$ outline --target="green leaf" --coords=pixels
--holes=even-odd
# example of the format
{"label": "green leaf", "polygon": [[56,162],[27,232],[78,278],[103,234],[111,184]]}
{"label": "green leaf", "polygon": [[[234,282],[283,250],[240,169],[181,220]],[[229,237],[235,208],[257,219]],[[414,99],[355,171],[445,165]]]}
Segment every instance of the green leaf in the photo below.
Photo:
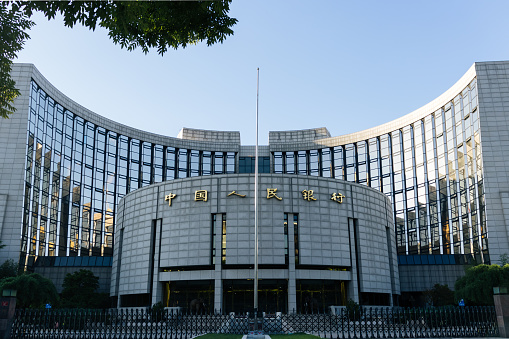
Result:
{"label": "green leaf", "polygon": [[93,30],[98,26],[106,28],[113,42],[130,51],[140,48],[145,54],[154,48],[161,56],[170,49],[184,48],[191,44],[196,44],[205,40],[208,46],[224,41],[228,36],[233,35],[232,27],[237,23],[237,19],[227,16],[231,0],[221,0],[219,1],[54,1],[7,1],[0,3],[0,80],[3,85],[0,89],[0,116],[6,118],[15,111],[14,100],[20,94],[10,76],[12,62],[29,36],[27,32],[34,24],[30,19],[34,12],[41,12],[50,20],[55,18],[57,13],[62,15],[65,26],[72,28],[78,23]]}

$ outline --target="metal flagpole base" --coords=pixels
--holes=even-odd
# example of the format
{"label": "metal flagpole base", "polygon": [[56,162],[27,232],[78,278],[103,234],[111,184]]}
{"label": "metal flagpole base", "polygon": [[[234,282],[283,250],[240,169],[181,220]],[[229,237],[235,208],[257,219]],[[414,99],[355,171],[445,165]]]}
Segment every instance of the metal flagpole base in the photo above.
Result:
{"label": "metal flagpole base", "polygon": [[251,329],[247,335],[242,337],[244,338],[242,339],[265,339],[265,334],[264,336],[263,330],[262,319],[259,318],[258,310],[254,308],[253,312],[252,325]]}

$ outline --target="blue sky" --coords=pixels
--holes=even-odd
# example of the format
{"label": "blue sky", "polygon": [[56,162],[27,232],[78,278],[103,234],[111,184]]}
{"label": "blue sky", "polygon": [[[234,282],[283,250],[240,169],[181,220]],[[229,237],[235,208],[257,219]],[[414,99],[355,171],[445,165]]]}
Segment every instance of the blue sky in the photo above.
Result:
{"label": "blue sky", "polygon": [[205,43],[167,52],[162,58],[155,49],[146,55],[139,50],[129,52],[112,43],[105,30],[90,31],[82,27],[65,28],[60,19],[48,21],[42,16],[33,17],[37,24],[30,32],[31,37],[15,62],[33,63],[51,83],[66,95],[81,105],[112,120],[150,132],[176,137],[182,127],[203,129],[240,131],[243,146],[255,144],[256,68],[260,68],[259,140],[261,145],[267,144],[268,132],[274,130],[290,130],[325,127],[335,136],[356,132],[388,122],[409,113],[434,99],[455,83],[475,61],[509,60],[509,1],[367,1],[233,0],[230,15],[238,19],[234,34],[222,44],[207,47]]}

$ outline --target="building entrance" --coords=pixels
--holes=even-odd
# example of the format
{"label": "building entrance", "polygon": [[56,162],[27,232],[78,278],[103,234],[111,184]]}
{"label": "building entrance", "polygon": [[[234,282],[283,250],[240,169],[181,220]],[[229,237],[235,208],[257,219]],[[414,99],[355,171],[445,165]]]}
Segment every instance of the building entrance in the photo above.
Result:
{"label": "building entrance", "polygon": [[[200,280],[198,281],[175,281],[163,283],[164,289],[163,305],[166,307],[180,307],[185,310],[190,310],[190,306],[193,300],[201,300],[205,305],[203,312],[214,312],[214,280]],[[196,309],[192,310],[196,312]]]}
{"label": "building entrance", "polygon": [[[234,312],[239,313],[248,312],[252,312],[254,307],[254,280],[223,280],[223,308],[225,312]],[[259,280],[258,288],[258,311],[271,313],[280,312],[286,313],[288,305],[288,280]]]}
{"label": "building entrance", "polygon": [[335,306],[346,305],[346,285],[344,281],[328,280],[297,280],[297,312],[302,313],[320,313],[327,312],[329,306]]}

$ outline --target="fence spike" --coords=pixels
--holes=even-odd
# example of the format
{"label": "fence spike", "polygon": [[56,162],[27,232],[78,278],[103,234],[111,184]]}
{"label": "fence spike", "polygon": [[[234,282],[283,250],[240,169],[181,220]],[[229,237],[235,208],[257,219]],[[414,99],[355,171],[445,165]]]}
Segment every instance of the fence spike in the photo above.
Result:
{"label": "fence spike", "polygon": [[[273,315],[267,313],[262,319],[262,324],[266,333],[285,333],[308,332],[317,334],[325,338],[408,338],[451,337],[479,337],[499,335],[494,307],[461,307],[424,308],[389,308],[363,307],[358,311],[350,312],[346,309],[338,309],[335,314],[323,313],[301,314],[293,310],[287,314]],[[163,310],[159,311],[135,309],[83,310],[60,310],[56,309],[48,310],[26,309],[28,310],[16,310],[11,330],[12,338],[93,338],[97,337],[116,338],[186,338],[207,333],[234,333],[245,334],[249,329],[249,322],[253,315],[248,313],[224,313],[224,310],[214,310],[206,314],[191,315],[187,312]]]}

